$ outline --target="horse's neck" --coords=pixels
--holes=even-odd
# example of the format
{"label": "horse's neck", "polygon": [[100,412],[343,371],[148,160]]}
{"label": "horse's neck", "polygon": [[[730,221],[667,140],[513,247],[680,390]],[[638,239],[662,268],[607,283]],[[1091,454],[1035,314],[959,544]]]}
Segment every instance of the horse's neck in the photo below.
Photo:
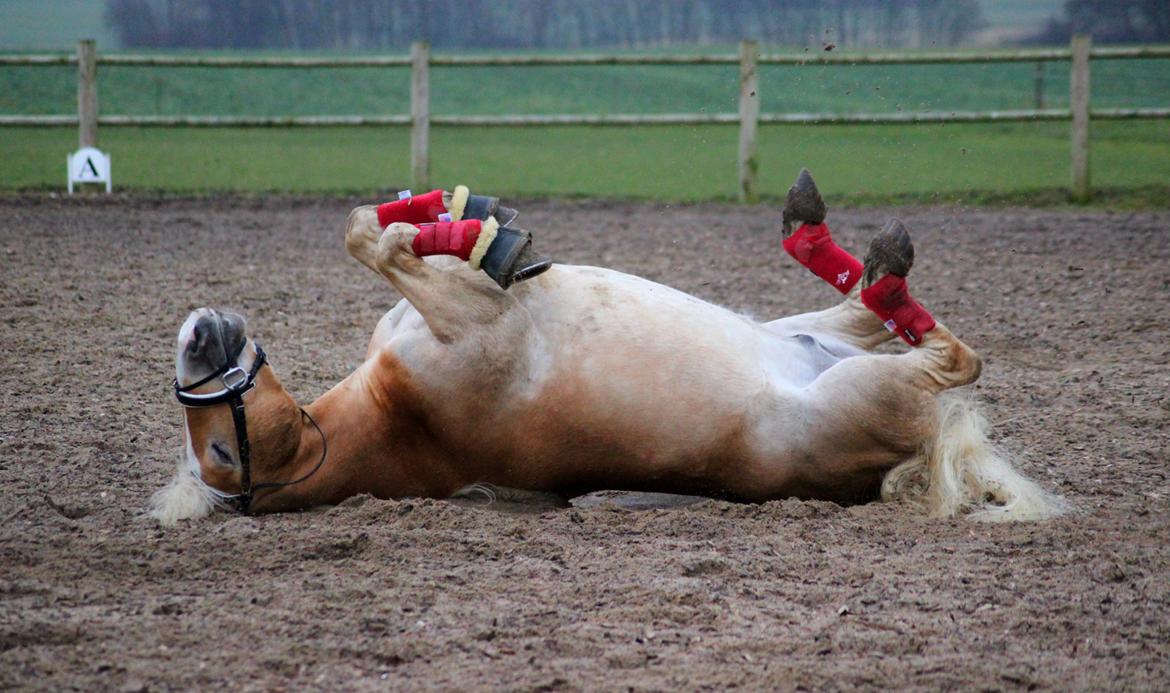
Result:
{"label": "horse's neck", "polygon": [[380,497],[424,496],[446,496],[463,485],[427,431],[422,401],[409,373],[393,355],[384,350],[375,355],[348,377],[305,408],[320,429],[306,421],[302,428],[300,443],[282,478],[295,479],[310,473],[325,456],[320,468],[302,483],[275,490],[263,498],[259,510],[272,511],[336,503],[354,494],[364,492]]}

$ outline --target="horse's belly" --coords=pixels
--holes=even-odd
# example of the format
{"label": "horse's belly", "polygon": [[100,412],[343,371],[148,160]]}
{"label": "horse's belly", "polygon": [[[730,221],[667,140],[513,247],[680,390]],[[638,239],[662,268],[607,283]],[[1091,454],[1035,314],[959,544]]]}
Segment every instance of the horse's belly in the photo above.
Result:
{"label": "horse's belly", "polygon": [[570,456],[592,459],[608,473],[620,475],[622,465],[631,465],[634,474],[713,477],[762,460],[775,460],[803,447],[798,412],[803,403],[803,387],[837,360],[822,349],[810,349],[809,340],[778,337],[744,317],[669,288],[615,272],[571,267],[577,271],[570,279],[559,281],[555,290],[526,301],[540,337],[530,361],[538,366],[539,377],[518,388],[517,401]]}
{"label": "horse's belly", "polygon": [[756,473],[760,464],[779,464],[806,448],[799,422],[805,386],[836,360],[813,339],[773,335],[752,320],[667,287],[617,272],[593,268],[556,266],[549,273],[511,289],[531,316],[531,332],[506,341],[492,340],[483,360],[468,359],[434,340],[414,308],[398,307],[383,319],[379,332],[434,395],[438,430],[445,431],[460,457],[476,460],[482,476],[500,483],[542,488],[587,487],[606,479],[609,485],[710,489],[713,482]]}

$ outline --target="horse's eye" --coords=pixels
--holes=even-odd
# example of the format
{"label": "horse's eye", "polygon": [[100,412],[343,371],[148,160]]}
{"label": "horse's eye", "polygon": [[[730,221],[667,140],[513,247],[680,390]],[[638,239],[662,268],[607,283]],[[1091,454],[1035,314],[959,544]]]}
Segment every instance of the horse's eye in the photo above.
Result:
{"label": "horse's eye", "polygon": [[234,460],[226,449],[217,442],[211,444],[211,448],[217,459],[216,461],[227,466],[234,466]]}

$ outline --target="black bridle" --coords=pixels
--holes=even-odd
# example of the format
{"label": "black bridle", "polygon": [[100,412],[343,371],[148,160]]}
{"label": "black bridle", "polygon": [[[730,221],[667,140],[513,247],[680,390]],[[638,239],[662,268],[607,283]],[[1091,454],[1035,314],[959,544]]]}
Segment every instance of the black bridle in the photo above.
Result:
{"label": "black bridle", "polygon": [[[324,464],[328,451],[327,440],[318,423],[303,408],[299,408],[302,415],[314,426],[321,438],[322,444],[321,458],[312,470],[294,481],[253,484],[251,476],[251,454],[243,396],[255,387],[255,379],[261,369],[267,362],[266,354],[258,343],[254,343],[255,358],[250,369],[246,372],[237,364],[247,340],[229,357],[224,346],[224,363],[208,376],[190,385],[181,386],[175,378],[172,384],[177,400],[183,407],[200,408],[229,404],[232,415],[241,469],[241,491],[237,494],[216,494],[222,499],[233,503],[241,513],[248,514],[255,492],[265,489],[285,487],[303,482],[315,474]],[[202,394],[197,394],[190,392],[216,379],[220,379],[224,388],[217,392]],[[222,328],[217,319],[216,324],[223,344]]]}

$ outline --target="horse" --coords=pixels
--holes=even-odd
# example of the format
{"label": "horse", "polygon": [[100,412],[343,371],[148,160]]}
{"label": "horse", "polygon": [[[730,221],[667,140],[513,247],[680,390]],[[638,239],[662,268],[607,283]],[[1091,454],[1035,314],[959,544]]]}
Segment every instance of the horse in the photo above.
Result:
{"label": "horse", "polygon": [[[240,315],[203,307],[190,313],[177,334],[175,388],[184,409],[183,450],[173,480],[152,498],[152,513],[163,526],[201,517],[232,504],[245,513],[279,512],[333,504],[360,493],[382,498],[450,497],[476,484],[569,496],[605,489],[678,493],[756,502],[792,497],[850,503],[897,499],[932,515],[994,520],[1039,520],[1063,513],[1065,502],[1025,477],[988,441],[985,422],[970,396],[957,389],[974,382],[982,370],[979,356],[941,323],[921,323],[918,335],[895,325],[864,295],[888,279],[903,281],[913,261],[913,246],[903,224],[893,220],[874,239],[863,265],[832,245],[829,279],[842,292],[843,300],[824,310],[759,322],[655,282],[604,268],[545,263],[515,284],[492,277],[452,250],[423,258],[418,241],[435,227],[385,219],[384,206],[359,206],[349,214],[344,240],[350,256],[391,283],[403,297],[377,322],[363,364],[315,401],[302,408],[283,386]],[[786,249],[796,223],[813,234],[826,208],[810,176],[803,170],[783,210]],[[515,211],[485,203],[481,238],[502,210],[514,221]],[[903,353],[873,353],[897,335],[914,345]],[[441,198],[446,209],[468,205],[464,188]],[[857,268],[864,279],[846,287],[840,285]],[[468,236],[466,247],[484,245]]]}

